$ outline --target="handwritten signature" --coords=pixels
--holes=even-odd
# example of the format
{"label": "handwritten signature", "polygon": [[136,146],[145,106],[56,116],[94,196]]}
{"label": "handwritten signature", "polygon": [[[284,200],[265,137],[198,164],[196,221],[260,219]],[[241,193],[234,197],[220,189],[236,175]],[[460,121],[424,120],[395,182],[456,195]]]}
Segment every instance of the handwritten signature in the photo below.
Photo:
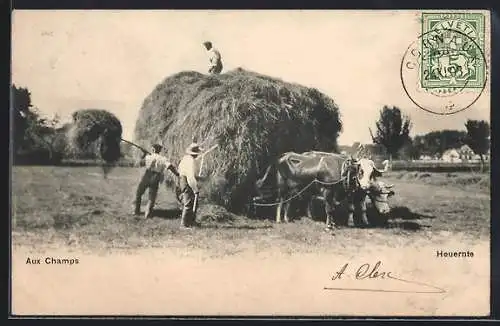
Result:
{"label": "handwritten signature", "polygon": [[[420,282],[402,279],[393,275],[392,272],[386,272],[381,269],[382,262],[378,261],[375,265],[372,266],[366,262],[358,267],[354,275],[354,280],[381,279],[392,279],[404,283],[417,285],[420,287],[426,287],[428,290],[398,290],[380,289],[358,288],[328,287],[324,287],[324,290],[354,291],[377,292],[413,293],[445,293],[445,290],[436,286]],[[345,263],[342,268],[334,273],[331,278],[332,281],[337,281],[351,276],[346,273],[350,263]]]}

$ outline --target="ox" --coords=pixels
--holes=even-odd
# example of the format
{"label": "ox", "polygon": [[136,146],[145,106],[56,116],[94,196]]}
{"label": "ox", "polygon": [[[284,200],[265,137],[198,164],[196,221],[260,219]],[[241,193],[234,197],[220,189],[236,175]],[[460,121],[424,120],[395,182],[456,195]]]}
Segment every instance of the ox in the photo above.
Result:
{"label": "ox", "polygon": [[381,176],[387,169],[386,161],[384,170],[377,169],[373,161],[366,159],[355,160],[344,155],[312,151],[300,154],[292,152],[285,153],[274,163],[267,168],[263,177],[256,182],[256,189],[259,195],[253,201],[269,197],[277,199],[276,222],[280,223],[283,209],[285,222],[289,221],[289,210],[291,199],[308,187],[309,193],[321,198],[325,204],[326,222],[328,230],[333,228],[335,224],[332,217],[332,213],[342,201],[348,200],[349,206],[349,221],[353,221],[355,225],[367,224],[365,199],[368,194],[379,214],[385,214],[389,212],[389,206],[386,199],[394,193],[389,189],[393,186],[388,186],[380,182],[375,182],[376,177]]}
{"label": "ox", "polygon": [[[384,166],[383,170],[378,169],[373,161],[365,158],[357,159],[353,159],[347,156],[324,152],[311,151],[302,153],[302,155],[321,159],[323,157],[343,157],[344,161],[344,165],[340,174],[346,178],[349,176],[354,177],[348,184],[351,191],[346,191],[340,192],[340,197],[345,194],[344,199],[348,199],[349,209],[348,221],[353,221],[356,225],[368,223],[366,213],[366,196],[370,199],[378,213],[383,216],[387,215],[390,210],[388,202],[389,197],[394,195],[394,191],[390,190],[394,185],[388,185],[381,181],[377,181],[377,178],[383,175],[388,169],[389,161],[381,162]],[[311,207],[313,198],[319,199],[325,201],[325,198],[321,194],[322,190],[317,188],[313,189],[312,198],[308,202],[308,216],[312,218]],[[349,186],[354,183],[354,187]]]}

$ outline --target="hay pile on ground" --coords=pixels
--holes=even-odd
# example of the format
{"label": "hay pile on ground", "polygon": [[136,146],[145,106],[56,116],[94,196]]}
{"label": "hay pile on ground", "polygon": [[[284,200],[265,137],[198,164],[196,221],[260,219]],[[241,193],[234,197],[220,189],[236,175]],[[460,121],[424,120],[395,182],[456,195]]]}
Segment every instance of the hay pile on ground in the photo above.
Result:
{"label": "hay pile on ground", "polygon": [[99,152],[99,156],[107,163],[114,163],[121,157],[120,147],[122,132],[122,127],[118,118],[108,111],[95,109],[85,109],[74,112],[72,116],[73,120],[67,131],[67,138],[70,149],[75,152],[82,152],[87,151],[92,145]]}
{"label": "hay pile on ground", "polygon": [[207,180],[203,183],[202,194],[211,202],[221,204],[233,212],[240,211],[244,208],[253,194],[253,186],[256,179],[260,176],[271,161],[286,151],[306,151],[310,150],[329,151],[337,151],[337,138],[342,128],[338,108],[332,99],[317,90],[240,69],[223,74],[212,76],[189,71],[176,74],[167,78],[156,87],[143,103],[135,129],[135,141],[145,146],[158,142],[164,145],[166,154],[173,162],[178,163],[185,149],[195,137],[207,148],[218,143],[218,148],[206,156],[203,174],[207,175]]}

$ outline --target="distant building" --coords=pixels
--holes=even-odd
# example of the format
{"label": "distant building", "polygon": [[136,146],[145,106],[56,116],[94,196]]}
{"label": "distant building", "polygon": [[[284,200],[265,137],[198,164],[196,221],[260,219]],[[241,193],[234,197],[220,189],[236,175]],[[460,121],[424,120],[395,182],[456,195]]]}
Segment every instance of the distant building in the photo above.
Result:
{"label": "distant building", "polygon": [[421,155],[419,158],[419,160],[427,160],[425,161],[434,160],[432,159],[434,158],[429,155]]}
{"label": "distant building", "polygon": [[447,149],[442,155],[441,159],[446,162],[460,162],[463,160],[461,160],[459,151],[455,149]]}
{"label": "distant building", "polygon": [[473,150],[467,145],[462,145],[458,151],[461,160],[472,160],[475,154]]}
{"label": "distant building", "polygon": [[[488,150],[486,154],[483,155],[483,159],[486,163],[487,162],[490,160],[490,150]],[[481,160],[481,156],[479,154],[475,154],[472,159],[476,161],[480,161]]]}

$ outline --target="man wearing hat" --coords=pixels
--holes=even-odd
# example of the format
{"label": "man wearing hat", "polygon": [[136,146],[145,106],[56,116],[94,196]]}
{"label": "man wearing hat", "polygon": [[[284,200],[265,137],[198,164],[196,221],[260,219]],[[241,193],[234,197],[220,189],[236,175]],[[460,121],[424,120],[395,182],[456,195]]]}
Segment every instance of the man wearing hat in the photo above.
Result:
{"label": "man wearing hat", "polygon": [[178,167],[179,177],[179,186],[181,193],[181,200],[183,205],[181,219],[181,227],[186,228],[192,227],[196,222],[196,215],[195,200],[197,199],[199,192],[196,176],[197,166],[197,160],[203,149],[196,143],[192,143],[186,150],[184,155],[180,162]]}
{"label": "man wearing hat", "polygon": [[135,208],[135,215],[140,215],[140,208],[142,197],[147,188],[148,190],[149,198],[145,214],[145,218],[150,218],[156,199],[159,185],[164,179],[164,171],[167,169],[177,176],[179,175],[176,169],[167,158],[161,155],[162,146],[158,144],[152,144],[152,153],[145,152],[141,159],[141,166],[143,163],[146,168],[136,191]]}
{"label": "man wearing hat", "polygon": [[216,49],[215,49],[210,41],[207,41],[203,43],[208,53],[209,59],[209,68],[208,72],[211,74],[220,74],[223,68],[220,52]]}

